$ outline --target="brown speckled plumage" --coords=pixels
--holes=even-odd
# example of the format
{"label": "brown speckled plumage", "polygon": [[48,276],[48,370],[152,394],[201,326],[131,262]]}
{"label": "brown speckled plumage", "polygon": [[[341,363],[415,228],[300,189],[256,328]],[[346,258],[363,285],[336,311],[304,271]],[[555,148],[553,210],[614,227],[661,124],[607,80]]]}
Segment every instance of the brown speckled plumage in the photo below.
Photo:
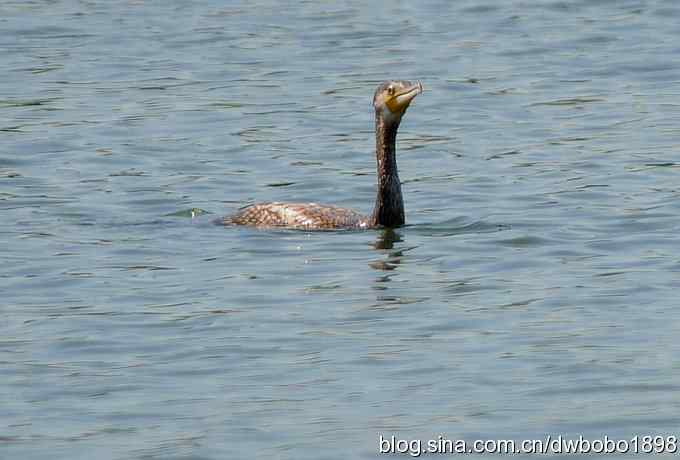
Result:
{"label": "brown speckled plumage", "polygon": [[283,227],[295,229],[322,229],[351,228],[361,229],[370,227],[370,218],[348,209],[314,203],[289,203],[273,202],[256,204],[244,207],[234,214],[223,219],[225,224],[254,226],[259,227]]}
{"label": "brown speckled plumage", "polygon": [[225,225],[244,225],[258,227],[280,227],[309,230],[348,229],[362,229],[380,227],[397,227],[405,223],[403,199],[396,161],[396,135],[402,117],[414,97],[422,92],[422,86],[419,82],[415,84],[405,81],[388,81],[379,86],[374,95],[377,173],[377,193],[374,211],[369,217],[348,209],[314,203],[285,203],[277,202],[254,204],[242,208],[232,215],[223,218],[220,222]]}

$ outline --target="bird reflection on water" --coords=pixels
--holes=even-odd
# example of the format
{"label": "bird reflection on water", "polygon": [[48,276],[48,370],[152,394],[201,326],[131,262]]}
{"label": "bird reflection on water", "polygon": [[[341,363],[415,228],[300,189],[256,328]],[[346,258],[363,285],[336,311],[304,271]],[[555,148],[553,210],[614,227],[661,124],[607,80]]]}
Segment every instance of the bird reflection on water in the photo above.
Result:
{"label": "bird reflection on water", "polygon": [[[381,230],[374,244],[373,245],[376,250],[391,250],[394,248],[394,244],[403,241],[400,233],[391,228],[386,228]],[[393,252],[389,252],[386,260],[373,261],[368,265],[375,270],[388,271],[395,270],[401,263],[401,256],[403,255],[401,251],[397,251]]]}

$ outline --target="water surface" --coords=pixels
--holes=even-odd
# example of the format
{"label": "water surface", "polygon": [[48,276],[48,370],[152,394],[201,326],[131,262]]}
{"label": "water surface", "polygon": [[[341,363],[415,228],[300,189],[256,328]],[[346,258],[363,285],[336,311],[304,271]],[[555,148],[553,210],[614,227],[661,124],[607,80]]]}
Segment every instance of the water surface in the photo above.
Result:
{"label": "water surface", "polygon": [[[0,449],[3,458],[42,459],[378,459],[378,435],[412,438],[517,439],[559,435],[590,438],[679,434],[680,314],[675,296],[680,285],[680,212],[678,184],[680,124],[679,7],[673,1],[625,1],[291,2],[4,1],[0,7],[0,213],[0,374]],[[394,231],[305,233],[215,227],[209,221],[247,203],[270,200],[321,201],[370,212],[375,191],[371,97],[376,85],[387,78],[421,79],[426,89],[409,110],[399,132],[399,163],[409,225]],[[191,219],[192,207],[210,212]]]}

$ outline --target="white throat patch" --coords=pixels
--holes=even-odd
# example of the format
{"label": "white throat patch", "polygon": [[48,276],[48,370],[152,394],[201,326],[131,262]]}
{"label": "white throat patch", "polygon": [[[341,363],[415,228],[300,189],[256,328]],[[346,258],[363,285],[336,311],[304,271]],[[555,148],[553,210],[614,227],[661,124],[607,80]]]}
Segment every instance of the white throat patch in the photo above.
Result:
{"label": "white throat patch", "polygon": [[401,115],[395,114],[389,110],[389,109],[385,104],[382,109],[382,116],[385,121],[389,124],[391,124],[399,120],[400,116]]}

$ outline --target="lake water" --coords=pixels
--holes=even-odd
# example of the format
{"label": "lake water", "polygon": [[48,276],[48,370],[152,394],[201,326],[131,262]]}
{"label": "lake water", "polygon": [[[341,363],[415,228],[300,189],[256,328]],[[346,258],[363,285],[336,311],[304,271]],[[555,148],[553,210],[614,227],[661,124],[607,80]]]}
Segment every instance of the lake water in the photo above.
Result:
{"label": "lake water", "polygon": [[[636,435],[678,435],[680,411],[680,169],[680,5],[674,1],[578,1],[286,2],[17,0],[0,3],[0,457],[25,459],[379,459],[379,436],[409,439],[530,439],[551,436],[628,439]],[[372,96],[377,83],[390,78],[420,79],[427,90],[414,101],[400,128],[398,156],[408,223],[395,231],[331,232],[270,231],[216,226],[211,221],[247,203],[276,200],[317,201],[370,212],[375,193]]]}

